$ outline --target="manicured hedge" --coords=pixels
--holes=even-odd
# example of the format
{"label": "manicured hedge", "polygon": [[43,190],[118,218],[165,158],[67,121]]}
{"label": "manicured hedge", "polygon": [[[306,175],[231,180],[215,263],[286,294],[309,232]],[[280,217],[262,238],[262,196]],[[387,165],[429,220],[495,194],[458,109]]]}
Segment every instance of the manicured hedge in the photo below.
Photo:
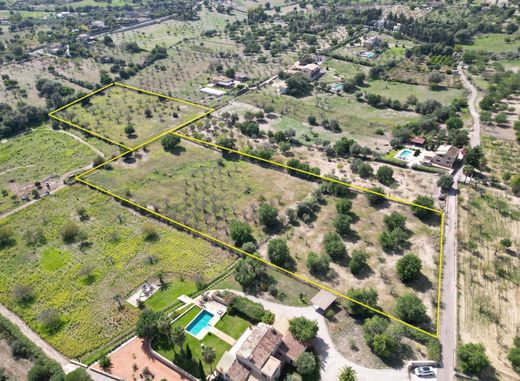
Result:
{"label": "manicured hedge", "polygon": [[259,323],[257,322],[272,323],[274,320],[274,315],[269,311],[264,309],[262,305],[258,303],[252,301],[247,298],[243,297],[235,297],[229,305],[229,313],[233,315],[239,315],[243,317],[247,320],[254,324]]}

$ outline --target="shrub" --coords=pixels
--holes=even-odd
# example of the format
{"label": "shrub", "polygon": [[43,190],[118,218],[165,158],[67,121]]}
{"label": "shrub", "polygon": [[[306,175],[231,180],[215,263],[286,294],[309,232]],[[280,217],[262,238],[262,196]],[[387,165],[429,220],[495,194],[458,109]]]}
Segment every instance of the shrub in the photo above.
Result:
{"label": "shrub", "polygon": [[422,195],[418,195],[414,201],[414,204],[420,205],[421,206],[417,206],[413,205],[411,208],[413,214],[422,219],[426,218],[431,216],[434,212],[423,208],[424,207],[430,208],[434,208],[434,204],[433,199],[427,196]]}
{"label": "shrub", "polygon": [[269,258],[271,262],[279,266],[287,266],[290,262],[292,258],[291,258],[290,254],[289,249],[285,240],[276,238],[269,241],[268,246],[268,252]]}
{"label": "shrub", "polygon": [[351,258],[348,265],[350,270],[352,274],[357,275],[361,273],[367,266],[367,255],[365,252],[358,250],[354,250],[352,253]]}
{"label": "shrub", "polygon": [[336,209],[337,213],[342,214],[349,214],[352,208],[352,201],[345,199],[338,199],[336,202]]}
{"label": "shrub", "polygon": [[103,355],[99,360],[99,364],[101,368],[105,371],[109,371],[112,367],[112,363],[110,357],[106,356],[108,355]]}
{"label": "shrub", "polygon": [[144,237],[145,241],[154,241],[158,239],[159,237],[158,233],[154,224],[153,224],[148,223],[143,226],[142,230]]}
{"label": "shrub", "polygon": [[386,215],[384,218],[384,223],[388,230],[392,231],[396,229],[401,229],[403,230],[403,232],[406,227],[406,217],[403,215],[397,212],[393,211],[390,215]]}
{"label": "shrub", "polygon": [[166,134],[161,140],[161,144],[165,152],[174,153],[176,149],[176,147],[180,144],[181,140],[180,137],[170,134]]}
{"label": "shrub", "polygon": [[399,278],[404,282],[409,282],[415,280],[419,278],[421,272],[422,264],[420,258],[413,254],[407,254],[398,260],[396,267]]}
{"label": "shrub", "polygon": [[30,352],[26,346],[22,341],[18,340],[13,340],[10,345],[11,353],[14,358],[27,358],[30,356]]}
{"label": "shrub", "polygon": [[360,177],[365,179],[371,177],[373,174],[373,170],[369,163],[363,163],[361,164],[360,164],[357,171]]}
{"label": "shrub", "polygon": [[452,176],[450,175],[442,175],[437,182],[437,185],[444,191],[445,191],[449,190],[452,186],[454,182],[454,180]]}
{"label": "shrub", "polygon": [[53,375],[52,371],[49,367],[44,364],[38,363],[36,363],[31,369],[28,374],[27,376],[27,380],[30,381],[49,381],[50,379]]}
{"label": "shrub", "polygon": [[457,355],[458,361],[461,368],[464,373],[478,375],[482,373],[490,364],[489,360],[485,352],[485,347],[481,344],[470,343],[468,344],[462,345],[458,348]]}
{"label": "shrub", "polygon": [[372,347],[375,336],[384,333],[387,329],[389,325],[389,321],[381,316],[376,315],[366,320],[365,321],[363,327],[364,337],[368,345]]}
{"label": "shrub", "polygon": [[21,304],[26,304],[31,302],[34,298],[34,292],[33,288],[29,285],[22,284],[18,284],[13,287],[12,294],[12,296],[15,302]]}
{"label": "shrub", "polygon": [[340,234],[341,235],[347,235],[352,232],[350,226],[352,222],[352,218],[348,215],[344,214],[340,214],[335,218],[334,222],[334,226],[336,230],[336,232]]}
{"label": "shrub", "polygon": [[390,231],[386,230],[382,232],[379,236],[379,241],[382,247],[386,251],[398,251],[406,242],[408,235],[406,232],[399,228]]}
{"label": "shrub", "polygon": [[236,220],[232,220],[229,224],[230,237],[234,240],[235,244],[240,247],[247,242],[254,242],[254,239],[252,235],[252,229],[247,223]]}
{"label": "shrub", "polygon": [[254,302],[245,297],[236,297],[232,299],[229,305],[230,310],[228,311],[233,315],[239,315],[243,317],[247,320],[254,324],[256,324],[263,321],[264,317],[269,317],[273,314],[269,311],[265,310],[261,304]]}
{"label": "shrub", "polygon": [[[372,288],[353,288],[347,291],[347,296],[350,298],[369,306],[373,308],[377,308],[377,301],[378,295],[376,290]],[[347,301],[347,306],[350,310],[351,314],[363,318],[373,315],[373,311],[359,304],[352,301]]]}
{"label": "shrub", "polygon": [[84,368],[78,368],[65,376],[64,381],[91,381],[92,379],[89,375]]}
{"label": "shrub", "polygon": [[345,246],[340,236],[335,232],[329,232],[325,234],[323,243],[326,254],[334,260],[338,261],[339,260],[343,260],[346,256],[347,251]]}
{"label": "shrub", "polygon": [[304,317],[297,317],[289,320],[289,330],[294,337],[300,342],[309,343],[316,338],[317,333],[319,328],[318,324],[315,320],[311,320]]}
{"label": "shrub", "polygon": [[384,204],[386,200],[386,198],[382,196],[377,195],[380,194],[384,195],[385,193],[383,188],[379,187],[370,188],[370,189],[373,193],[374,192],[379,194],[375,194],[370,192],[366,192],[365,195],[370,205],[374,206]]}
{"label": "shrub", "polygon": [[15,241],[14,238],[14,231],[6,226],[0,226],[0,249],[6,247],[13,245]]}
{"label": "shrub", "polygon": [[393,183],[394,182],[393,175],[393,169],[388,166],[384,165],[380,167],[379,167],[376,173],[376,176],[379,182],[385,185],[389,185]]}
{"label": "shrub", "polygon": [[411,293],[409,293],[397,298],[396,303],[395,312],[398,317],[404,321],[411,324],[420,324],[424,323],[428,321],[428,317],[426,313],[426,308],[422,301],[415,295]]}
{"label": "shrub", "polygon": [[61,231],[61,235],[64,242],[69,244],[74,242],[79,234],[80,229],[78,225],[72,222],[68,223],[62,227]]}
{"label": "shrub", "polygon": [[372,349],[376,355],[383,359],[389,359],[395,355],[397,351],[399,343],[396,337],[385,332],[374,336],[372,345]]}
{"label": "shrub", "polygon": [[278,209],[271,205],[266,203],[262,203],[259,209],[259,220],[261,224],[268,228],[273,228],[279,223],[278,218]]}
{"label": "shrub", "polygon": [[61,327],[63,322],[60,314],[58,310],[50,308],[42,312],[39,318],[41,325],[42,329],[49,334],[53,334],[57,332]]}
{"label": "shrub", "polygon": [[307,256],[307,266],[312,274],[325,275],[329,271],[330,267],[330,257],[325,254],[320,256],[314,252],[309,252]]}
{"label": "shrub", "polygon": [[301,353],[296,362],[296,369],[299,374],[304,375],[308,375],[313,373],[316,369],[317,364],[316,363],[316,359],[313,353],[308,352],[305,352]]}
{"label": "shrub", "polygon": [[159,328],[162,314],[158,312],[150,310],[144,310],[140,315],[136,325],[136,334],[140,337],[146,339],[151,339],[155,336],[161,332]]}

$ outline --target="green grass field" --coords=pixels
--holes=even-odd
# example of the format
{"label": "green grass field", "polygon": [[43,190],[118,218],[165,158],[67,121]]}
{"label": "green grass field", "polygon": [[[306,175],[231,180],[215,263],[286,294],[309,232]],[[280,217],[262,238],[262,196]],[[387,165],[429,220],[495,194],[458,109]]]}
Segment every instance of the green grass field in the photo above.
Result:
{"label": "green grass field", "polygon": [[[122,301],[147,280],[154,279],[160,270],[165,271],[167,279],[171,281],[169,295],[191,291],[180,279],[185,279],[187,285],[202,274],[204,281],[211,281],[224,271],[234,260],[232,256],[202,240],[170,228],[159,225],[122,207],[109,197],[81,186],[72,186],[45,198],[33,205],[1,221],[0,227],[12,227],[15,243],[0,249],[0,302],[12,310],[47,341],[64,354],[74,358],[83,358],[105,344],[133,328],[139,312],[127,303],[121,311],[114,297],[119,296]],[[51,309],[59,311],[62,323],[56,334],[45,331],[41,321],[42,314]],[[34,297],[32,302],[24,305],[13,300],[13,289],[20,285],[28,285]],[[64,226],[73,223],[80,229],[74,242],[67,244],[63,241],[61,232]],[[143,230],[146,226],[152,226],[158,236],[153,240],[146,240]],[[82,221],[78,216],[78,208],[84,208],[88,217]],[[151,304],[162,308],[167,302],[158,300]],[[34,242],[40,235],[44,237],[43,241]]]}
{"label": "green grass field", "polygon": [[261,107],[268,105],[274,106],[276,112],[300,122],[306,122],[309,115],[314,115],[319,122],[324,119],[337,119],[342,129],[342,133],[333,133],[318,127],[312,130],[319,134],[320,139],[333,142],[345,136],[359,140],[361,144],[369,144],[377,140],[376,130],[380,128],[388,132],[395,126],[409,122],[418,118],[415,113],[400,112],[392,110],[374,108],[364,103],[360,103],[353,96],[345,95],[340,97],[333,95],[322,95],[315,97],[296,98],[288,96],[280,96],[272,89],[267,89],[259,92],[251,93],[241,97],[241,101]]}
{"label": "green grass field", "polygon": [[367,83],[370,86],[360,89],[369,93],[377,94],[388,98],[397,99],[401,102],[404,103],[409,95],[415,95],[420,102],[430,99],[434,99],[448,106],[455,98],[466,98],[465,89],[445,88],[436,91],[432,90],[428,86],[420,85],[407,84],[399,82],[389,82],[381,80],[372,80]]}
{"label": "green grass field", "polygon": [[315,184],[241,160],[226,159],[217,151],[183,140],[175,154],[165,152],[158,141],[146,147],[149,152],[139,153],[135,163],[128,164],[121,160],[115,163],[112,170],[98,170],[86,176],[85,180],[145,206],[153,207],[157,211],[171,218],[182,221],[192,227],[222,239],[228,240],[227,228],[229,221],[235,219],[244,220],[254,226],[257,239],[266,236],[256,221],[256,211],[262,199],[276,206],[281,214],[290,206],[303,199],[315,188]]}
{"label": "green grass field", "polygon": [[[129,147],[136,146],[155,137],[161,133],[171,129],[207,112],[208,108],[196,106],[154,96],[118,86],[114,86],[91,97],[89,105],[75,104],[57,113],[56,116],[76,124],[81,127]],[[128,133],[125,129],[129,126],[133,127],[134,133]]]}
{"label": "green grass field", "polygon": [[[216,357],[215,362],[211,366],[203,362],[204,372],[208,375],[221,358],[225,351],[229,350],[232,346],[210,333],[209,333],[200,341],[186,332],[186,338],[184,346],[184,351],[186,350],[186,346],[189,346],[192,354],[192,359],[185,358],[185,352],[180,351],[178,347],[174,348],[168,342],[166,338],[162,336],[155,339],[152,343],[152,347],[164,357],[187,371],[195,377],[200,377],[198,364],[200,359],[202,359],[202,345],[212,347],[216,353]],[[195,306],[175,322],[174,321],[173,326],[179,326],[185,328],[190,322],[201,310],[199,307]]]}
{"label": "green grass field", "polygon": [[[484,51],[490,53],[497,53],[516,52],[518,48],[518,42],[514,42],[515,38],[518,38],[518,33],[513,35],[493,33],[487,34],[481,34],[474,38],[473,44],[469,45],[464,45],[464,48],[470,50]],[[506,38],[510,39],[511,42],[506,42]]]}
{"label": "green grass field", "polygon": [[6,191],[8,195],[0,195],[0,213],[20,205],[19,197],[13,198],[11,197],[20,193],[30,193],[30,191],[22,192],[25,186],[32,185],[37,181],[41,181],[51,176],[57,177],[75,169],[81,168],[87,165],[96,157],[96,153],[87,146],[60,132],[43,127],[35,129],[30,132],[11,139],[4,143],[0,143],[0,190]]}
{"label": "green grass field", "polygon": [[221,318],[215,326],[218,329],[227,334],[237,340],[244,332],[250,324],[245,320],[238,316],[233,316],[228,313]]}

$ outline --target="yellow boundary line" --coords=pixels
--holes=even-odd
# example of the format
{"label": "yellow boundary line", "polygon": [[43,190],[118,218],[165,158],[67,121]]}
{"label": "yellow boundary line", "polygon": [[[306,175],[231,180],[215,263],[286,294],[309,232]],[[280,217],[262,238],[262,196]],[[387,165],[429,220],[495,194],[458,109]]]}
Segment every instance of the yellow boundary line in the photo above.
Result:
{"label": "yellow boundary line", "polygon": [[[267,265],[315,287],[328,291],[337,296],[362,306],[376,313],[434,338],[439,338],[440,303],[443,256],[444,214],[442,210],[426,207],[412,202],[378,192],[352,184],[346,183],[339,180],[319,175],[280,163],[262,158],[212,143],[174,132],[215,111],[215,109],[170,97],[116,82],[99,89],[50,113],[49,116],[100,138],[110,141],[109,139],[54,116],[55,113],[101,91],[114,85],[120,86],[152,95],[158,96],[207,109],[205,113],[162,133],[151,139],[132,148],[127,147],[112,141],[111,142],[128,149],[128,150],[74,177],[77,181],[119,200],[134,206],[171,223],[246,256],[253,258]],[[419,207],[436,213],[441,216],[440,247],[440,254],[438,275],[436,323],[435,334],[406,322],[394,316],[351,298],[346,295],[301,275],[274,264],[268,260],[258,257],[206,233],[198,230],[183,223],[152,210],[83,179],[87,175],[111,162],[116,160],[140,148],[153,142],[170,133],[184,139],[222,150],[237,154],[283,168],[297,172],[326,181],[335,183],[367,193],[371,193],[402,204]]]}

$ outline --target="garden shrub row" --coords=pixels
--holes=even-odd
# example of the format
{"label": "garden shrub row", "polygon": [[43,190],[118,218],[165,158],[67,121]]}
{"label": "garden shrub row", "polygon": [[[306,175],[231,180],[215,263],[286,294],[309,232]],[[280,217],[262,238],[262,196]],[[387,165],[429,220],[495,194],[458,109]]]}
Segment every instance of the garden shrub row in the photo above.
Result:
{"label": "garden shrub row", "polygon": [[230,302],[229,307],[229,313],[233,315],[239,315],[254,324],[261,322],[272,324],[274,320],[274,315],[271,311],[265,310],[261,304],[252,301],[247,298],[243,297],[237,296]]}
{"label": "garden shrub row", "polygon": [[405,168],[407,167],[408,163],[402,160],[397,159],[388,157],[379,157],[377,160],[384,163],[393,165]]}

